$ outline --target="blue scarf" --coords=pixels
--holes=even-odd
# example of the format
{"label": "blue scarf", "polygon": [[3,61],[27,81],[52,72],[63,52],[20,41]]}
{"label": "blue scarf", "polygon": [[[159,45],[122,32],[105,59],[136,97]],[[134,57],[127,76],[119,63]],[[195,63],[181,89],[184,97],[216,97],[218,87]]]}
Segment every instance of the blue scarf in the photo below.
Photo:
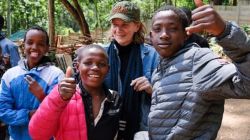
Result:
{"label": "blue scarf", "polygon": [[[139,129],[141,108],[141,97],[142,93],[139,93],[133,90],[133,87],[130,86],[130,83],[135,79],[139,77],[143,76],[143,71],[141,55],[140,45],[134,45],[131,49],[125,76],[122,87],[122,92],[119,94],[122,96],[123,102],[121,120],[126,121],[126,126],[125,131],[120,131],[119,134],[118,138],[122,138],[126,140],[132,140],[135,133],[140,130]],[[120,63],[119,57],[113,41],[110,45],[107,51],[109,56],[110,71],[105,80],[105,83],[108,88],[118,91],[118,83],[119,71],[118,71]]]}

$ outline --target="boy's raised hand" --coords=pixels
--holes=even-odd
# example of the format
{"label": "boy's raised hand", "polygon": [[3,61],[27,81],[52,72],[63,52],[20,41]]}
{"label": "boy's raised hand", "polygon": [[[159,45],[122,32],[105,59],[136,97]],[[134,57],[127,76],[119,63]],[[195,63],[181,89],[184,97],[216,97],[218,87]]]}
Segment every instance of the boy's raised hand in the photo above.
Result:
{"label": "boy's raised hand", "polygon": [[192,18],[193,22],[192,22],[191,26],[186,28],[187,34],[189,34],[201,32],[206,32],[215,36],[217,36],[221,34],[224,30],[226,26],[226,23],[216,11],[209,5],[204,5],[202,1],[203,0],[194,0],[195,4],[198,7],[192,11]]}
{"label": "boy's raised hand", "polygon": [[68,67],[66,71],[65,77],[60,83],[58,87],[59,88],[59,92],[63,100],[70,100],[74,93],[75,93],[76,89],[76,82],[74,78],[72,77],[73,71],[71,67]]}

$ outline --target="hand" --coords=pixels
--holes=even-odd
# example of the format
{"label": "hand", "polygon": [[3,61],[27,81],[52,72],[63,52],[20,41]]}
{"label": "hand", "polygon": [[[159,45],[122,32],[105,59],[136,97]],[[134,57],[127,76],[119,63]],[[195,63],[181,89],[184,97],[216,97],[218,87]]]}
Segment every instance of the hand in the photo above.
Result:
{"label": "hand", "polygon": [[150,95],[151,95],[153,91],[152,92],[152,87],[150,83],[146,77],[144,76],[137,78],[133,80],[132,81],[130,85],[130,86],[134,86],[134,90],[137,91],[143,91],[143,90]]}
{"label": "hand", "polygon": [[70,67],[68,67],[66,71],[65,78],[60,82],[59,87],[58,85],[60,95],[62,99],[66,101],[71,99],[71,98],[75,92],[76,90],[76,83],[75,79],[71,77],[72,75],[72,68]]}
{"label": "hand", "polygon": [[41,103],[42,101],[45,97],[46,96],[42,88],[36,80],[29,75],[27,75],[24,77],[25,79],[28,83],[29,90]]}
{"label": "hand", "polygon": [[195,0],[195,3],[198,8],[194,9],[192,12],[192,18],[193,22],[192,22],[191,26],[186,28],[187,34],[189,35],[193,33],[204,32],[204,31],[215,36],[217,36],[221,34],[225,29],[226,25],[226,23],[216,11],[209,5],[204,5],[202,1],[200,0]]}
{"label": "hand", "polygon": [[10,56],[7,54],[6,53],[3,57],[3,61],[5,65],[9,65],[10,63]]}

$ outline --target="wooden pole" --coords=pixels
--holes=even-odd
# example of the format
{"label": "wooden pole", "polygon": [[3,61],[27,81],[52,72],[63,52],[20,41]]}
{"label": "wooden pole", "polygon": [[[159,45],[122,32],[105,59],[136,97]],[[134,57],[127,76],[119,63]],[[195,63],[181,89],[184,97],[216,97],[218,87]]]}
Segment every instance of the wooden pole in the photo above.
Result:
{"label": "wooden pole", "polygon": [[54,0],[48,0],[48,12],[49,18],[48,16],[49,20],[48,18],[49,22],[49,36],[51,49],[54,50],[55,48],[55,25],[54,18],[55,20],[54,15],[54,10],[55,12],[54,4]]}

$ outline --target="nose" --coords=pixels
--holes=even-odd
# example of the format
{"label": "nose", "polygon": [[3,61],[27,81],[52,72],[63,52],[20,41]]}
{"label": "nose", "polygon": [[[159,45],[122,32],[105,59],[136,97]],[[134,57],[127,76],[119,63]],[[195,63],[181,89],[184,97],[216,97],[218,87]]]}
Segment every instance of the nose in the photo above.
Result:
{"label": "nose", "polygon": [[160,36],[160,39],[168,39],[170,36],[168,32],[167,31],[163,31]]}
{"label": "nose", "polygon": [[38,45],[35,43],[31,45],[32,50],[33,49],[36,49]]}
{"label": "nose", "polygon": [[99,70],[98,64],[92,64],[91,69],[94,70]]}

